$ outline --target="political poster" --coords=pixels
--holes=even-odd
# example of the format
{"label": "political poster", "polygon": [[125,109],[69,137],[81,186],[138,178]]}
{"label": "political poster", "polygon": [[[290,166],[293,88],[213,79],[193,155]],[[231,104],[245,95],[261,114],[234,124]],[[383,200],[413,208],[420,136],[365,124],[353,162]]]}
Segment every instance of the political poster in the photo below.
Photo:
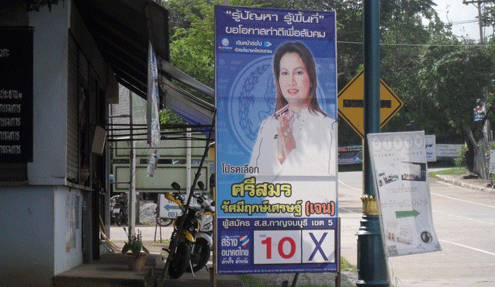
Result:
{"label": "political poster", "polygon": [[368,134],[368,143],[377,194],[378,205],[382,237],[386,255],[390,257],[436,251],[440,251],[441,247],[433,225],[431,203],[426,156],[424,131],[411,132],[389,133]]}
{"label": "political poster", "polygon": [[216,34],[216,103],[217,111],[216,134],[216,172],[217,250],[217,273],[230,273],[336,272],[338,264],[338,241],[337,164],[338,160],[337,145],[336,23],[334,12],[300,11],[224,6],[215,6]]}
{"label": "political poster", "polygon": [[148,61],[148,80],[147,103],[148,103],[147,110],[147,120],[148,124],[147,141],[150,147],[157,147],[160,143],[160,129],[159,108],[158,106],[160,101],[158,83],[158,76],[157,59],[152,46],[149,42]]}

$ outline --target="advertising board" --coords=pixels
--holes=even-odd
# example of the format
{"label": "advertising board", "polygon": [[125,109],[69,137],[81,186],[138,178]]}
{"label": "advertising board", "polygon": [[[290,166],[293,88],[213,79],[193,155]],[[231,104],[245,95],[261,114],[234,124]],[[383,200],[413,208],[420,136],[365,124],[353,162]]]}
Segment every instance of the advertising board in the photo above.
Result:
{"label": "advertising board", "polygon": [[433,225],[431,202],[426,156],[424,131],[416,132],[386,133],[368,134],[368,142],[377,193],[381,230],[385,253],[389,257],[436,251],[440,251],[441,247]]}
{"label": "advertising board", "polygon": [[216,34],[216,94],[217,120],[216,126],[217,184],[216,200],[217,222],[217,273],[227,273],[336,272],[338,264],[338,256],[337,149],[336,21],[334,12],[301,11],[223,6],[215,6]]}

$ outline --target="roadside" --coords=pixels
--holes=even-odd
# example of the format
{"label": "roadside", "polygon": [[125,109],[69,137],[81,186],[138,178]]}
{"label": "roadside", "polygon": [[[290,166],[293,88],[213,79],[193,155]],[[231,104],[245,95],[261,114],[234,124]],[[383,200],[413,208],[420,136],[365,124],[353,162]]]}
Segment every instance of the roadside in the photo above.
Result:
{"label": "roadside", "polygon": [[460,174],[452,173],[436,173],[436,178],[443,181],[456,185],[481,191],[492,192],[490,193],[495,193],[495,189],[490,181],[481,179],[477,176],[465,172]]}

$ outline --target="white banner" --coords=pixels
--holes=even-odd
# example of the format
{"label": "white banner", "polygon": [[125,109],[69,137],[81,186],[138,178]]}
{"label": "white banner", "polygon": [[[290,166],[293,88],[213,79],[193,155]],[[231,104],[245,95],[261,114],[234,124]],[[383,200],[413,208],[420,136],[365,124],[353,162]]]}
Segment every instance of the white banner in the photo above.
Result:
{"label": "white banner", "polygon": [[436,251],[440,252],[441,248],[433,226],[431,203],[427,168],[424,131],[417,131],[413,132],[368,134],[368,142],[377,195],[382,237],[386,255],[390,257]]}

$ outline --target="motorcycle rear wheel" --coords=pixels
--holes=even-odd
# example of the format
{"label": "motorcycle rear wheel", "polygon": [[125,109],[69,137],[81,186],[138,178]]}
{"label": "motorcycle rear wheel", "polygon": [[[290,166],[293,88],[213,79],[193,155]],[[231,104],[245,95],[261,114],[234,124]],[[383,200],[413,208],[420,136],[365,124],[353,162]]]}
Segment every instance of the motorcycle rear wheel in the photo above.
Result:
{"label": "motorcycle rear wheel", "polygon": [[[193,269],[194,272],[197,272],[204,268],[206,264],[207,264],[210,257],[210,247],[207,241],[203,238],[198,238],[194,246],[194,250],[191,253],[191,262]],[[187,271],[191,273],[191,269],[189,265],[187,267]]]}
{"label": "motorcycle rear wheel", "polygon": [[187,242],[180,242],[173,257],[168,269],[168,273],[171,278],[174,279],[180,278],[185,272],[189,264],[191,253],[191,245]]}
{"label": "motorcycle rear wheel", "polygon": [[124,216],[122,211],[121,210],[117,216],[116,214],[116,223],[119,227],[120,226],[122,225],[124,220]]}

